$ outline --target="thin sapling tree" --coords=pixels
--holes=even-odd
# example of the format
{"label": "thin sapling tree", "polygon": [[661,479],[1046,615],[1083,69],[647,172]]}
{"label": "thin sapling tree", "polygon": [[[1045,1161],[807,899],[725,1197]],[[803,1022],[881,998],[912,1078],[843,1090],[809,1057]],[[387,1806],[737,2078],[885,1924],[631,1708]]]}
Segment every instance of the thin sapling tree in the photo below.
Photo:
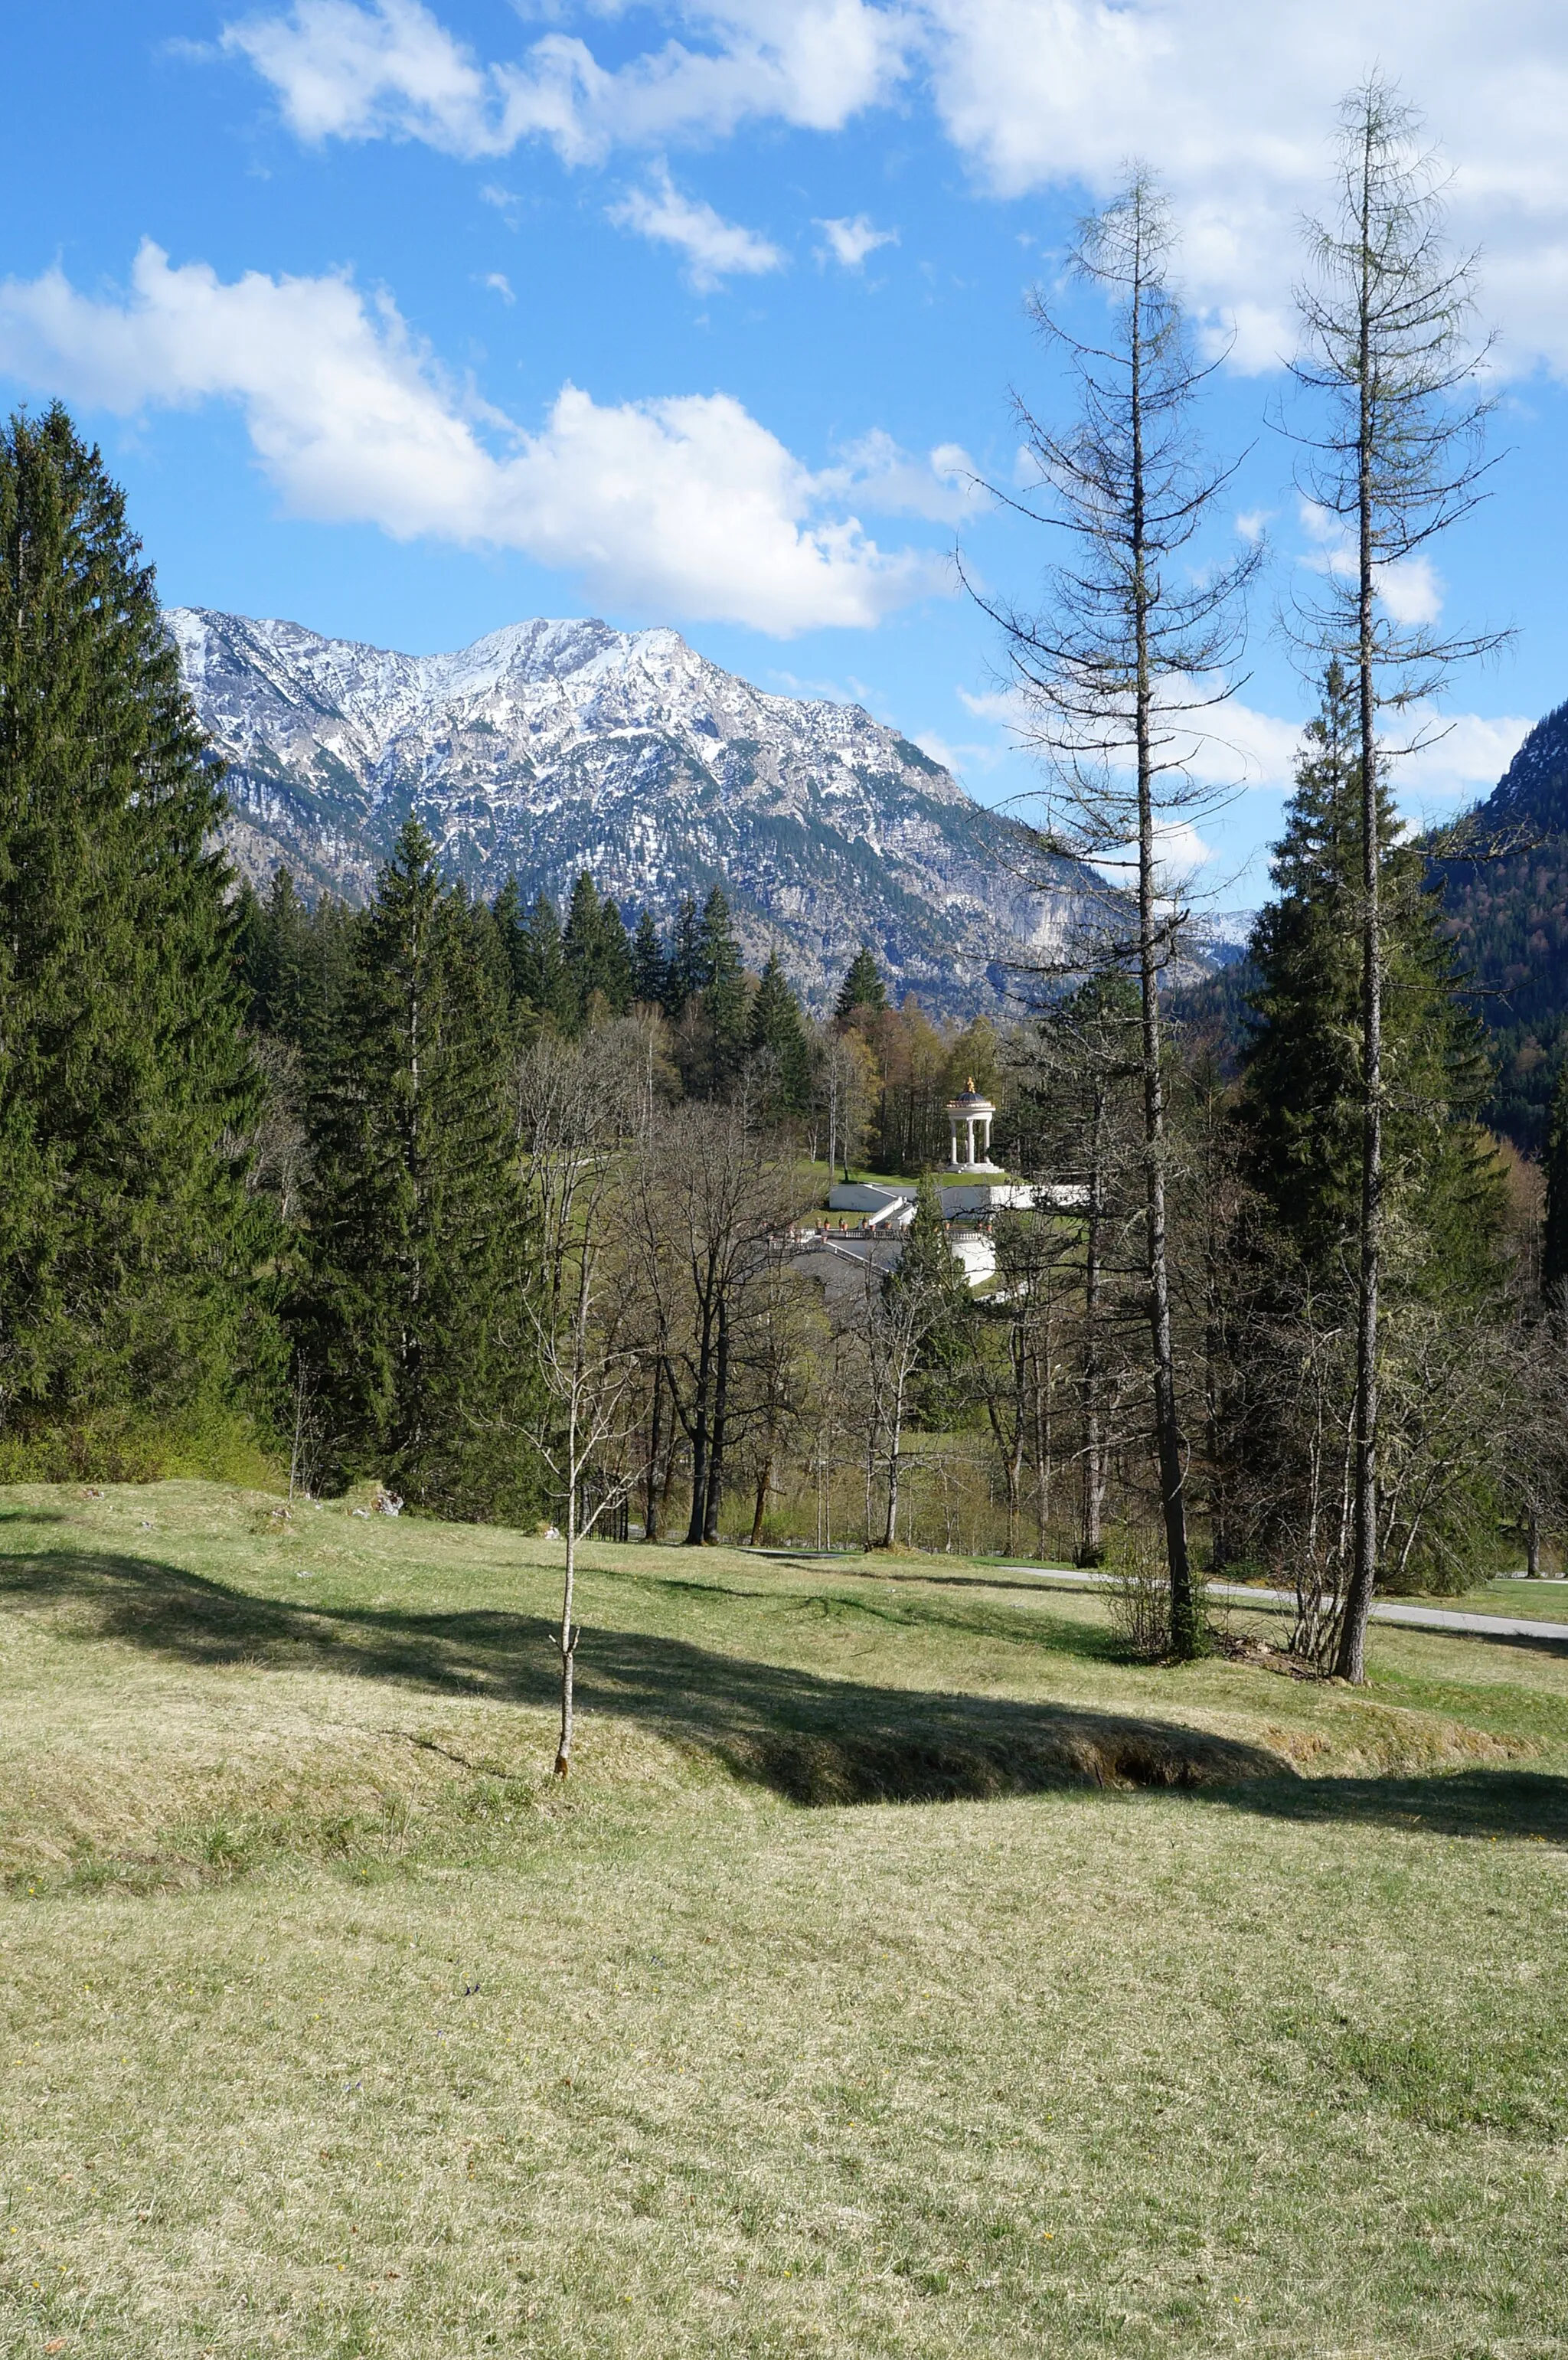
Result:
{"label": "thin sapling tree", "polygon": [[635,1383],[640,1356],[626,1317],[624,1170],[635,1107],[636,1074],[631,1064],[606,1072],[593,1034],[581,1049],[546,1033],[528,1051],[521,1069],[525,1169],[538,1272],[524,1298],[536,1345],[542,1397],[528,1433],[561,1503],[566,1552],[557,1647],[560,1664],[560,1728],[554,1775],[570,1774],[574,1731],[574,1671],[581,1630],[574,1618],[578,1549],[607,1510],[621,1503],[630,1488],[631,1440],[639,1412]]}

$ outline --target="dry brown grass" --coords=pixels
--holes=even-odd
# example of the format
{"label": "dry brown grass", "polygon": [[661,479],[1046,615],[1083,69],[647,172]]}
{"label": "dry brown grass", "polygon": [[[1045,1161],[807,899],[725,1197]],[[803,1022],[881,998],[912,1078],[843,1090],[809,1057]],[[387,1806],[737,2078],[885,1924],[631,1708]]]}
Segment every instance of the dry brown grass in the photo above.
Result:
{"label": "dry brown grass", "polygon": [[1118,1659],[1099,1602],[928,1561],[866,1569],[603,1547],[585,1585],[582,1777],[551,1788],[547,1621],[560,1552],[516,1535],[311,1513],[282,1528],[267,1500],[191,1484],[104,1495],[7,1494],[0,1651],[6,2094],[0,2118],[0,2349],[110,2360],[605,2355],[1485,2355],[1523,2360],[1564,2350],[1559,2288],[1568,2025],[1557,1961],[1568,1912],[1568,1666],[1541,1654],[1380,1631],[1371,1694],[1308,1687],[1222,1659],[1172,1676]]}

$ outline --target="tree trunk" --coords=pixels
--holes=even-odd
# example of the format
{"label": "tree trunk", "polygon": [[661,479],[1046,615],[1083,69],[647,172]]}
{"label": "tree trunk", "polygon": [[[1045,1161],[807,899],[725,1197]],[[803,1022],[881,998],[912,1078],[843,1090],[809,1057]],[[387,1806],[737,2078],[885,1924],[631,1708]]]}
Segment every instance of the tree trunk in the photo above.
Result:
{"label": "tree trunk", "polygon": [[757,1483],[754,1517],[749,1544],[754,1548],[759,1546],[762,1541],[767,1502],[772,1481],[773,1455],[770,1449],[764,1460]]}
{"label": "tree trunk", "polygon": [[[1378,1463],[1378,1370],[1382,1158],[1380,862],[1374,662],[1375,593],[1372,465],[1374,424],[1369,365],[1372,259],[1364,238],[1361,285],[1358,513],[1358,677],[1362,803],[1362,872],[1363,1116],[1355,1424],[1355,1482],[1352,1565],[1334,1668],[1340,1677],[1357,1685],[1365,1680],[1366,1635],[1377,1571]],[[1372,156],[1369,137],[1363,150],[1362,220],[1365,225],[1370,215]]]}
{"label": "tree trunk", "polygon": [[901,1437],[903,1387],[901,1381],[896,1385],[892,1407],[887,1465],[887,1497],[886,1519],[881,1546],[891,1551],[896,1543],[901,1464]]}
{"label": "tree trunk", "polygon": [[658,1359],[654,1365],[648,1452],[645,1480],[645,1540],[653,1544],[660,1538],[661,1526],[659,1484],[659,1462],[662,1439],[662,1416],[664,1386],[662,1359]]}
{"label": "tree trunk", "polygon": [[688,1429],[691,1445],[691,1494],[686,1546],[702,1546],[707,1509],[711,1394],[713,1369],[712,1334],[713,1317],[711,1306],[704,1306],[696,1390]]}
{"label": "tree trunk", "polygon": [[1104,1205],[1104,1092],[1095,1091],[1092,1125],[1089,1194],[1085,1236],[1083,1381],[1084,1434],[1079,1564],[1096,1567],[1103,1558],[1103,1514],[1106,1480],[1100,1324]]}
{"label": "tree trunk", "polygon": [[1147,573],[1142,317],[1142,284],[1134,289],[1131,314],[1130,385],[1133,597],[1137,670],[1135,719],[1138,823],[1138,938],[1145,1129],[1147,1273],[1152,1359],[1155,1437],[1170,1586],[1171,1653],[1180,1661],[1196,1656],[1202,1644],[1187,1546],[1182,1437],[1178,1418],[1167,1251],[1165,1171],[1167,1147],[1160,997],[1160,946],[1155,870],[1154,772],[1149,629],[1151,594]]}
{"label": "tree trunk", "polygon": [[1038,1552],[1042,1560],[1047,1554],[1051,1464],[1051,1305],[1047,1296],[1043,1362],[1038,1348],[1031,1352],[1035,1453]]}
{"label": "tree trunk", "polygon": [[716,1545],[719,1539],[719,1518],[723,1491],[727,1420],[729,1364],[729,1323],[727,1304],[721,1295],[717,1316],[717,1340],[709,1449],[709,1459],[702,1536],[704,1545]]}
{"label": "tree trunk", "polygon": [[1210,1491],[1210,1571],[1218,1575],[1228,1564],[1227,1502],[1226,1470],[1224,1462],[1224,1438],[1220,1403],[1219,1359],[1220,1351],[1217,1319],[1214,1315],[1213,1297],[1216,1282],[1211,1262],[1211,1316],[1205,1327],[1205,1397]]}
{"label": "tree trunk", "polygon": [[576,1420],[573,1416],[569,1430],[568,1473],[570,1477],[566,1507],[566,1555],[560,1638],[561,1676],[559,1743],[553,1775],[563,1779],[569,1775],[573,1732],[574,1685],[574,1659],[578,1634],[573,1626],[577,1512]]}
{"label": "tree trunk", "polygon": [[1540,1518],[1533,1500],[1529,1505],[1527,1514],[1527,1579],[1540,1579],[1541,1559]]}

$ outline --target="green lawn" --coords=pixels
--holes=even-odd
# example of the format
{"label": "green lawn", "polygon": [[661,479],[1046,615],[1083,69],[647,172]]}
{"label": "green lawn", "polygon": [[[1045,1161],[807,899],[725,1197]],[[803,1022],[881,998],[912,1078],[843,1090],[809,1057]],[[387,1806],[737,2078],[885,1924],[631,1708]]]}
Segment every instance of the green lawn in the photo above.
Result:
{"label": "green lawn", "polygon": [[513,1535],[303,1509],[286,1525],[263,1495],[173,1483],[102,1494],[30,1488],[0,1497],[0,1852],[5,2006],[0,2350],[142,2360],[269,2355],[1536,2355],[1568,2351],[1562,2276],[1568,2122],[1568,1662],[1545,1650],[1377,1629],[1369,1692],[1319,1688],[1221,1659],[1173,1675],[1118,1662],[1099,1601],[939,1560],[872,1567],[600,1546],[583,1586],[579,1775],[552,1789],[548,1624],[561,1549]]}
{"label": "green lawn", "polygon": [[1540,1621],[1568,1621],[1568,1585],[1556,1580],[1531,1580],[1521,1578],[1497,1578],[1461,1598],[1432,1600],[1433,1604]]}

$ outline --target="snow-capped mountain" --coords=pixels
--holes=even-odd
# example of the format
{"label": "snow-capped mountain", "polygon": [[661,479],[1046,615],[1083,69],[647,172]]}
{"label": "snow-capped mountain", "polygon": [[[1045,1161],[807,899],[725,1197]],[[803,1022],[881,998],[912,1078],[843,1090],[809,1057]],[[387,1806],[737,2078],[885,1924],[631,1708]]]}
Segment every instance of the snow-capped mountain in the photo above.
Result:
{"label": "snow-capped mountain", "polygon": [[797,987],[820,1005],[861,943],[869,943],[895,984],[938,1011],[996,1005],[1018,981],[1012,970],[1059,945],[1084,885],[1071,863],[1042,863],[1021,829],[975,804],[946,770],[858,707],[768,694],[702,659],[670,629],[620,633],[595,620],[525,621],[454,653],[417,658],[321,636],[292,623],[179,607],[167,616],[200,716],[228,764],[226,838],[237,865],[259,885],[285,863],[302,885],[363,900],[404,817],[416,811],[436,839],[448,869],[489,894],[515,872],[528,896],[543,888],[560,898],[584,867],[631,918],[644,903],[665,920],[684,894],[724,883],[747,958],[760,966],[774,945]]}

